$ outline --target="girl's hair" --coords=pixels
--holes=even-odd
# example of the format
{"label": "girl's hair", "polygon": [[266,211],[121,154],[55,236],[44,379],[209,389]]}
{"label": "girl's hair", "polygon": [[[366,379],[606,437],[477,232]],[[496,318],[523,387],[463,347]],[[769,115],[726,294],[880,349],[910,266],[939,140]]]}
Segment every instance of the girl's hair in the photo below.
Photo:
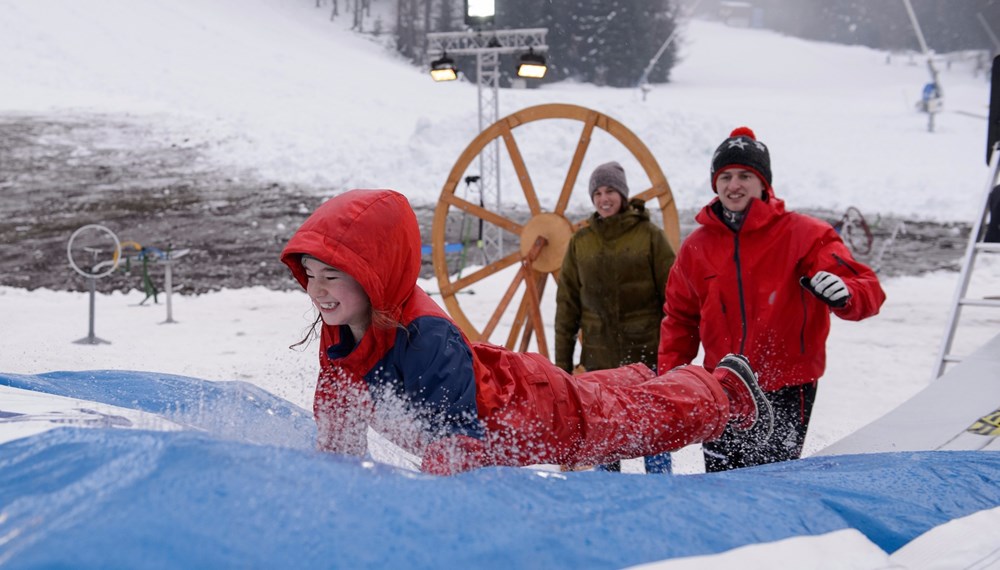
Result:
{"label": "girl's hair", "polygon": [[[384,329],[400,328],[404,328],[401,322],[396,319],[387,311],[370,308],[370,318],[371,326]],[[289,346],[290,350],[301,346],[304,348],[315,338],[319,338],[320,334],[319,332],[322,324],[322,316],[317,313],[316,317],[307,330],[304,336],[300,341]]]}
{"label": "girl's hair", "polygon": [[289,346],[290,349],[294,349],[300,346],[304,348],[315,338],[318,338],[319,334],[319,325],[322,319],[321,315],[317,312],[316,316],[314,320],[305,332],[305,336],[299,341]]}
{"label": "girl's hair", "polygon": [[371,308],[370,313],[370,319],[371,325],[377,328],[384,329],[403,328],[402,323],[397,318],[393,317],[391,312],[388,311]]}

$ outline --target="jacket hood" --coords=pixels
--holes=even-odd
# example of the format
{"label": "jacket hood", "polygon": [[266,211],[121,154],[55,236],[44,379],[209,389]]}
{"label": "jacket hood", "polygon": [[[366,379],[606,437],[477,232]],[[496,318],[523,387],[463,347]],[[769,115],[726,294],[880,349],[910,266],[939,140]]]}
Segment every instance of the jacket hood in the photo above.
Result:
{"label": "jacket hood", "polygon": [[351,190],[332,198],[317,208],[294,234],[281,253],[281,261],[287,265],[301,286],[306,288],[306,276],[300,261],[302,255],[307,254],[352,276],[367,293],[375,310],[384,311],[395,318],[399,317],[402,305],[412,293],[419,275],[421,263],[421,240],[417,219],[406,197],[392,190]]}

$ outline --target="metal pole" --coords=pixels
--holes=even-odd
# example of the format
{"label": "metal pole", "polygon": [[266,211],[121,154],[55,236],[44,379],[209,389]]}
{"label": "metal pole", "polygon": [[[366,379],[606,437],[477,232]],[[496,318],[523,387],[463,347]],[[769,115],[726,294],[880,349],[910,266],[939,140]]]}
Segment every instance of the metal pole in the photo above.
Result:
{"label": "metal pole", "polygon": [[[936,96],[940,97],[941,93],[938,73],[933,63],[933,59],[926,42],[921,28],[911,4],[910,0],[903,0],[903,2],[916,34],[922,51],[927,58],[927,66],[931,75],[933,85],[937,91]],[[929,106],[934,102],[929,100],[925,104],[928,106],[926,110],[928,114],[928,132],[934,132],[934,116],[936,111]]]}
{"label": "metal pole", "polygon": [[110,344],[110,342],[96,336],[95,331],[95,316],[96,312],[95,308],[96,304],[96,277],[87,277],[89,293],[89,317],[88,336],[84,338],[74,341],[75,344],[88,344],[92,345],[103,344]]}
{"label": "metal pole", "polygon": [[[499,119],[499,50],[477,52],[478,127],[480,133]],[[490,142],[479,158],[481,179],[480,189],[484,203],[500,210],[501,198],[501,186],[499,162],[499,141],[495,140]],[[483,252],[488,263],[503,257],[503,229],[489,223],[485,228],[483,239]]]}
{"label": "metal pole", "polygon": [[994,32],[980,11],[977,14],[977,18],[983,27],[990,38],[994,46],[995,52],[1000,52],[1000,40]]}
{"label": "metal pole", "polygon": [[89,326],[87,339],[92,345],[96,339],[95,332],[95,318],[96,278],[88,278],[89,298]]}
{"label": "metal pole", "polygon": [[173,261],[168,259],[163,261],[165,268],[165,282],[166,304],[167,316],[164,323],[176,323],[172,316],[172,267]]}
{"label": "metal pole", "polygon": [[902,0],[906,9],[918,39],[922,51],[925,55],[929,52],[923,33],[911,4],[910,0]]}
{"label": "metal pole", "polygon": [[[674,28],[643,71],[639,80],[638,85],[642,91],[643,95],[644,102],[649,89],[645,86],[648,84],[648,77],[652,69],[670,44],[676,36],[680,27],[679,21],[675,19],[675,23]],[[690,16],[695,10],[702,0],[697,0],[688,8],[685,18]]]}
{"label": "metal pole", "polygon": [[[483,74],[483,52],[476,52],[477,110],[477,133],[481,133],[486,125],[484,115]],[[478,157],[479,175],[479,183],[477,187],[479,194],[479,204],[482,208],[485,204],[485,198],[490,179],[487,174],[485,156],[488,152],[481,152]],[[490,242],[484,230],[485,220],[479,219],[478,245],[483,267],[491,262],[491,248],[487,246]]]}
{"label": "metal pole", "polygon": [[484,106],[483,83],[483,52],[476,53],[477,98],[477,116],[478,120],[477,127],[477,132],[482,132],[486,125],[484,119]]}
{"label": "metal pole", "polygon": [[954,293],[946,328],[945,335],[940,348],[931,380],[935,380],[943,374],[947,363],[960,361],[951,355],[956,329],[961,313],[963,301],[967,293],[977,252],[977,244],[982,237],[982,231],[988,212],[989,194],[1000,178],[1000,142],[994,146],[993,160],[990,166],[991,172],[980,203],[983,209],[973,224],[959,276],[958,284]]}

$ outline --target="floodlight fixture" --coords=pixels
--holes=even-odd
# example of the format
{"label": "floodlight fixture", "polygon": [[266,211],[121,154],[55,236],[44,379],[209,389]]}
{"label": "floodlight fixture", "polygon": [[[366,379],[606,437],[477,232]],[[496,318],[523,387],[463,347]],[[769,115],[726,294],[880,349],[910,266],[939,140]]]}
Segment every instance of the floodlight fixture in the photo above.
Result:
{"label": "floodlight fixture", "polygon": [[465,22],[467,26],[474,27],[480,27],[484,25],[490,25],[494,22],[495,14],[495,0],[465,0]]}
{"label": "floodlight fixture", "polygon": [[430,72],[431,76],[434,81],[449,81],[456,80],[458,71],[453,59],[449,57],[445,51],[442,57],[432,62]]}
{"label": "floodlight fixture", "polygon": [[547,70],[546,62],[544,56],[533,53],[533,48],[529,48],[529,52],[522,55],[518,66],[517,73],[519,77],[539,79],[543,78]]}

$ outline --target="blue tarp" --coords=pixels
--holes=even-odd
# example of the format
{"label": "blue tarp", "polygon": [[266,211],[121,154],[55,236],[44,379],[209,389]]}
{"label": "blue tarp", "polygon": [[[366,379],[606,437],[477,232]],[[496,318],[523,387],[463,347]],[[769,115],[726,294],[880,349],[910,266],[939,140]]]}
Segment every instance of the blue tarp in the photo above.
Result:
{"label": "blue tarp", "polygon": [[309,449],[314,447],[316,429],[311,413],[256,386],[245,382],[215,382],[175,375],[149,372],[96,370],[83,372],[53,372],[37,375],[0,374],[0,385],[113,405],[153,413],[200,431],[249,443],[258,443]]}
{"label": "blue tarp", "polygon": [[[458,253],[462,252],[465,247],[465,245],[461,243],[445,243],[444,250],[446,254]],[[421,247],[421,251],[422,255],[430,255],[433,251],[432,245],[428,244],[423,244]]]}
{"label": "blue tarp", "polygon": [[890,554],[923,532],[948,520],[1000,505],[1000,452],[931,452],[822,457],[716,474],[677,476],[585,472],[561,474],[514,468],[489,468],[449,478],[439,478],[312,450],[313,427],[308,413],[248,384],[214,382],[145,372],[98,371],[25,376],[0,374],[0,384],[123,406],[183,419],[190,431],[164,432],[117,429],[60,428],[0,445],[0,562],[7,568],[74,567],[178,568],[201,567],[613,568],[681,556],[716,553],[743,545],[854,527]]}

